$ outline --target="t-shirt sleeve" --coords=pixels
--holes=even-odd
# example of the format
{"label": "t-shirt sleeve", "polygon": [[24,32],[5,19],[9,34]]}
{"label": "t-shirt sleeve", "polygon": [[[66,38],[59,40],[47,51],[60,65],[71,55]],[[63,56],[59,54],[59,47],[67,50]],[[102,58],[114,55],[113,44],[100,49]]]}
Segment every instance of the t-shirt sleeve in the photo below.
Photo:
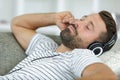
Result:
{"label": "t-shirt sleeve", "polygon": [[58,43],[53,42],[55,41],[50,38],[46,36],[39,33],[38,33],[36,34],[35,34],[31,40],[29,45],[27,49],[26,50],[26,54],[29,55],[36,51],[39,51],[37,52],[42,51],[43,51],[43,52],[47,50],[49,50],[54,51],[58,45],[56,44]]}
{"label": "t-shirt sleeve", "polygon": [[87,49],[81,49],[79,50],[75,50],[74,55],[72,59],[72,63],[71,66],[72,64],[72,69],[71,69],[76,77],[79,78],[77,77],[81,77],[83,70],[88,66],[95,63],[102,63],[102,61],[96,56],[95,56],[93,52]]}

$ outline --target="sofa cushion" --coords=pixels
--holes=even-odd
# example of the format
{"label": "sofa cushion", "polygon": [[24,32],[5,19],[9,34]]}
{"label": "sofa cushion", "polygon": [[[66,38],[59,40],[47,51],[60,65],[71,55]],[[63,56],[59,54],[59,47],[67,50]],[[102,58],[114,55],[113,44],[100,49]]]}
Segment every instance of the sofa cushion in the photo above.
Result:
{"label": "sofa cushion", "polygon": [[12,33],[2,33],[1,31],[0,36],[0,75],[3,75],[7,73],[8,71],[9,73],[9,69],[10,70],[23,59],[25,58],[25,55],[23,50],[17,42],[14,37]]}

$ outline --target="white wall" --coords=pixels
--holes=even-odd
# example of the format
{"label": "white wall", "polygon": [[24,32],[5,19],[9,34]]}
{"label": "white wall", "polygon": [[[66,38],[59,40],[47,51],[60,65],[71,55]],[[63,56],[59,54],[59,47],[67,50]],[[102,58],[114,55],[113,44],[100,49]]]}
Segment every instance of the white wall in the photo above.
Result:
{"label": "white wall", "polygon": [[11,1],[9,0],[0,0],[0,22],[1,20],[4,21],[2,20],[9,21],[10,21],[11,17],[12,17],[13,13],[12,14],[13,10],[12,5],[13,5]]}
{"label": "white wall", "polygon": [[[10,22],[11,20],[14,16],[23,14],[28,13],[33,13],[38,12],[36,13],[47,12],[65,11],[64,10],[70,11],[74,14],[76,18],[79,18],[85,14],[90,14],[90,13],[99,11],[105,9],[103,10],[107,10],[113,13],[117,13],[120,14],[120,5],[119,7],[120,0],[0,0],[0,12],[1,10],[0,15],[0,31],[10,31]],[[51,31],[51,32],[55,31],[56,32],[52,34],[58,34],[59,29],[54,26],[54,27],[50,29],[54,31]],[[45,29],[42,29],[42,31],[45,31]]]}

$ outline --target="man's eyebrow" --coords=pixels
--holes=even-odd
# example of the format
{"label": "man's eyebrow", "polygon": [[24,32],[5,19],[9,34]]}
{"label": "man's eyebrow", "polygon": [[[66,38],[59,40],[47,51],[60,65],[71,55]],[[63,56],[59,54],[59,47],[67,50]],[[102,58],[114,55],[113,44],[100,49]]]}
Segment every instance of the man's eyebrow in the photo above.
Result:
{"label": "man's eyebrow", "polygon": [[85,18],[89,16],[88,15],[85,15],[81,18]]}
{"label": "man's eyebrow", "polygon": [[88,17],[88,15],[84,15],[83,17]]}
{"label": "man's eyebrow", "polygon": [[82,20],[86,18],[87,17],[89,16],[85,15],[81,17],[80,20]]}

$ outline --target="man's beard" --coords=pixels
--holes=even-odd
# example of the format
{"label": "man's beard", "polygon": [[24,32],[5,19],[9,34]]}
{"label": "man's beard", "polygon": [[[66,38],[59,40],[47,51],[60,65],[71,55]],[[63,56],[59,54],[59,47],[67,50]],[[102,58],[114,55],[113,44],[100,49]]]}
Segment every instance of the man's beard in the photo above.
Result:
{"label": "man's beard", "polygon": [[71,49],[80,48],[82,47],[82,41],[78,36],[77,31],[75,31],[75,34],[72,34],[70,30],[69,29],[69,28],[64,29],[66,30],[61,31],[60,35],[63,45]]}

